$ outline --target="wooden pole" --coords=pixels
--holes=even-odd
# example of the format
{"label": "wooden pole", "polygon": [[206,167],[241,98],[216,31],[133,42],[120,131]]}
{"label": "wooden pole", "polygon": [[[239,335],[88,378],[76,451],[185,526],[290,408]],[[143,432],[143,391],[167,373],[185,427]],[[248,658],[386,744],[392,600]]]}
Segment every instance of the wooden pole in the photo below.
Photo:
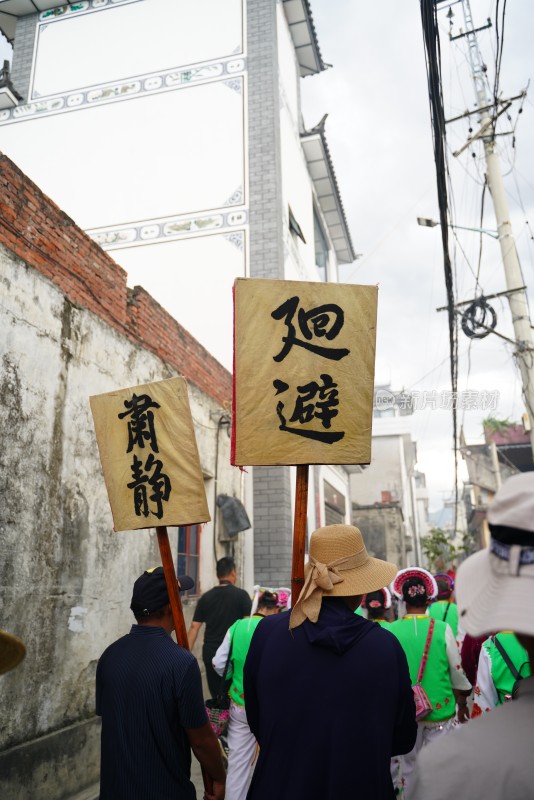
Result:
{"label": "wooden pole", "polygon": [[308,495],[309,465],[297,465],[295,507],[293,541],[292,574],[292,579],[291,583],[292,593],[291,603],[293,607],[298,600],[304,581],[304,559],[306,540],[306,530]]}
{"label": "wooden pole", "polygon": [[177,578],[175,570],[166,526],[158,526],[156,529],[160,553],[162,561],[176,635],[177,643],[189,651],[188,639],[178,587]]}
{"label": "wooden pole", "polygon": [[[167,530],[166,526],[157,526],[156,530],[160,552],[173,619],[178,644],[189,651],[189,645],[178,586],[177,577],[175,569]],[[202,775],[205,789],[207,794],[213,794],[213,783],[210,777],[202,767]]]}

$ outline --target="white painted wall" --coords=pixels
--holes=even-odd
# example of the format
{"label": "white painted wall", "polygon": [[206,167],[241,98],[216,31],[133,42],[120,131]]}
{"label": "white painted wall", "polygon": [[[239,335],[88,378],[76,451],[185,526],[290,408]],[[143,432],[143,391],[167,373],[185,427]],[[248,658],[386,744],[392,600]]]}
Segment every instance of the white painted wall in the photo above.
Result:
{"label": "white painted wall", "polygon": [[[313,209],[315,203],[320,219],[322,217],[300,140],[303,125],[301,117],[299,82],[299,68],[293,43],[281,2],[277,4],[278,53],[280,66],[280,117],[283,209],[284,218],[285,278],[289,280],[318,281],[319,277],[315,264]],[[327,226],[323,221],[323,229],[331,250],[331,256],[329,264],[329,279],[337,282],[337,271],[335,257]],[[289,231],[289,205],[304,235],[305,243]]]}

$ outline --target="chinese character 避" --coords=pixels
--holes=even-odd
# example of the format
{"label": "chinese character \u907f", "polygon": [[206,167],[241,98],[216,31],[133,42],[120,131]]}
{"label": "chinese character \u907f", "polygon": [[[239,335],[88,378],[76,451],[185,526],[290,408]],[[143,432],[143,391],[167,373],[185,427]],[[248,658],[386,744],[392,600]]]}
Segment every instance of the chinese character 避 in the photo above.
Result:
{"label": "chinese character \u907f", "polygon": [[[321,374],[322,385],[314,380],[305,385],[297,387],[298,394],[293,412],[289,421],[304,425],[316,418],[320,420],[323,427],[328,430],[331,426],[331,419],[339,414],[336,408],[339,404],[337,385],[329,374]],[[316,430],[309,428],[289,427],[284,412],[284,403],[279,400],[276,410],[281,423],[278,429],[291,433],[326,443],[331,444],[343,438],[345,433],[326,430]],[[283,381],[276,379],[273,383],[277,395],[289,390],[289,385]]]}

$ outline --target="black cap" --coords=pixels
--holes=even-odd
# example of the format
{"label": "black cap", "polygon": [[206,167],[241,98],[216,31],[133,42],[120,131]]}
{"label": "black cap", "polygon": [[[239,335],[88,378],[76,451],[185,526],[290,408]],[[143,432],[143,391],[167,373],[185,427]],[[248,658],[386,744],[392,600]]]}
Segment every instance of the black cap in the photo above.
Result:
{"label": "black cap", "polygon": [[[169,603],[169,599],[163,567],[159,566],[145,571],[134,583],[132,598],[130,607],[136,617],[147,616],[151,614]],[[180,591],[186,591],[194,588],[194,581],[188,576],[178,576],[178,580],[180,587]]]}

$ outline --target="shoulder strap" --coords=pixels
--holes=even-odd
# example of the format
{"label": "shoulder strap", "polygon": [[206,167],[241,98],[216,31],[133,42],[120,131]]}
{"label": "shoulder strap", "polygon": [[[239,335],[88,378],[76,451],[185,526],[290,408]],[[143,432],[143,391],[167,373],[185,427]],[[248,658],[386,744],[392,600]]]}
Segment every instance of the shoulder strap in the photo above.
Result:
{"label": "shoulder strap", "polygon": [[432,637],[435,625],[435,619],[431,618],[423,654],[420,664],[419,670],[417,678],[417,683],[421,682],[423,678],[424,672],[428,658],[429,651]]}
{"label": "shoulder strap", "polygon": [[446,622],[446,620],[450,607],[450,601],[447,605],[443,619],[444,622]]}
{"label": "shoulder strap", "polygon": [[522,679],[522,677],[513,663],[510,658],[507,652],[501,643],[497,636],[493,636],[493,641],[497,649],[501,655],[512,675],[516,681]]}
{"label": "shoulder strap", "polygon": [[227,678],[226,678],[231,660],[232,655],[233,641],[233,636],[230,636],[230,641],[229,650],[225,667],[221,677],[219,688],[218,697],[220,699],[224,698],[226,694],[225,690],[227,681]]}

